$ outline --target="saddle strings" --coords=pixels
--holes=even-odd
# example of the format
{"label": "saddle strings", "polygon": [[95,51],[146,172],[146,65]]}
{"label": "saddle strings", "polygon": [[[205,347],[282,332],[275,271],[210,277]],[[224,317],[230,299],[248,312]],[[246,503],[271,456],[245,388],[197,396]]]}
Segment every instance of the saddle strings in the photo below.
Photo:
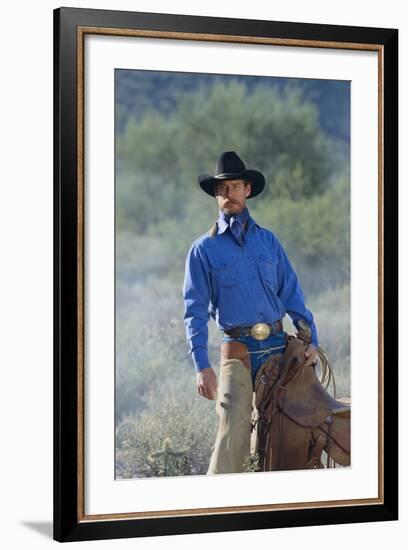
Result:
{"label": "saddle strings", "polygon": [[260,358],[267,354],[271,351],[285,348],[287,346],[283,345],[280,345],[282,346],[277,346],[268,348],[264,350],[254,351],[247,351],[248,354],[260,354],[259,356]]}

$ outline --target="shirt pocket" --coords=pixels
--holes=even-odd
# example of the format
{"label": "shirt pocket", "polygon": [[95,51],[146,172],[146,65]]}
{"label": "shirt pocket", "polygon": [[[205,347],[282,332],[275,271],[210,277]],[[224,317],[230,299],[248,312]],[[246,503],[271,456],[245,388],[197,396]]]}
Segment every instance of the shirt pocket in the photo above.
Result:
{"label": "shirt pocket", "polygon": [[263,254],[258,255],[258,264],[262,281],[263,281],[264,285],[272,289],[276,294],[277,290],[278,281],[277,272],[277,268],[278,262],[274,257]]}
{"label": "shirt pocket", "polygon": [[210,263],[212,267],[212,272],[216,281],[219,286],[224,287],[232,287],[237,283],[238,279],[238,262],[236,257],[231,256],[221,258],[215,257],[210,259]]}

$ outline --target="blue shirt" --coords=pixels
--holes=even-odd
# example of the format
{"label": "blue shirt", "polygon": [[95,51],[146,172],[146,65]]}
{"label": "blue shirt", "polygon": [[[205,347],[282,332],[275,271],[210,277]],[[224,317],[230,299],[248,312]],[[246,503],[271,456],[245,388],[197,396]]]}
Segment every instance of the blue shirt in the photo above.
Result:
{"label": "blue shirt", "polygon": [[260,322],[271,323],[283,318],[287,312],[298,329],[298,320],[303,319],[312,329],[312,344],[318,345],[317,332],[312,313],[306,308],[304,296],[296,274],[281,244],[273,233],[260,225],[250,216],[247,222],[243,245],[238,244],[231,231],[229,225],[220,211],[218,222],[218,232],[213,238],[207,233],[198,238],[191,246],[186,257],[183,293],[185,307],[184,320],[186,335],[195,367],[197,372],[211,366],[208,357],[208,323],[210,316],[215,320],[218,328],[223,331],[235,327],[253,325]]}

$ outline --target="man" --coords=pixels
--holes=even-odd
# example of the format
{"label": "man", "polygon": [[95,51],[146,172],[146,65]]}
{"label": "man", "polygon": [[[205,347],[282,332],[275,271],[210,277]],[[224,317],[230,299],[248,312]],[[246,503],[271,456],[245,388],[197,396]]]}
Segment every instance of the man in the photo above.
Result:
{"label": "man", "polygon": [[[306,307],[303,294],[296,275],[277,237],[270,231],[262,227],[249,215],[246,200],[261,194],[265,185],[265,177],[257,170],[247,170],[244,163],[234,151],[223,152],[217,163],[214,177],[204,174],[198,177],[199,186],[208,194],[216,198],[219,209],[219,218],[212,230],[198,238],[189,249],[186,260],[183,292],[185,307],[184,319],[186,334],[196,371],[198,393],[209,400],[217,397],[216,411],[219,416],[218,432],[207,474],[244,472],[250,449],[251,416],[254,379],[261,365],[274,353],[283,353],[286,341],[281,319],[288,313],[296,327],[301,319],[311,328],[311,342],[306,351],[306,365],[312,364],[315,358],[318,344],[317,333],[312,314]],[[210,315],[223,333],[219,388],[216,375],[208,359],[208,322]]]}

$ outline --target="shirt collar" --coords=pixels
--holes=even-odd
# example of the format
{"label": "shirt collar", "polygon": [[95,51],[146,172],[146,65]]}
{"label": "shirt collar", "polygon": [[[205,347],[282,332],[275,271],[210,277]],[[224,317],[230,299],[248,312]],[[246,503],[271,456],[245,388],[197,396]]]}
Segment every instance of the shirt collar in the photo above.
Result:
{"label": "shirt collar", "polygon": [[[221,234],[225,232],[225,231],[229,226],[228,222],[224,219],[222,211],[219,211],[219,217],[217,221],[218,230],[218,234]],[[249,217],[247,223],[247,231],[249,231],[253,225],[258,225],[256,221],[250,216]]]}

